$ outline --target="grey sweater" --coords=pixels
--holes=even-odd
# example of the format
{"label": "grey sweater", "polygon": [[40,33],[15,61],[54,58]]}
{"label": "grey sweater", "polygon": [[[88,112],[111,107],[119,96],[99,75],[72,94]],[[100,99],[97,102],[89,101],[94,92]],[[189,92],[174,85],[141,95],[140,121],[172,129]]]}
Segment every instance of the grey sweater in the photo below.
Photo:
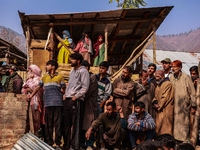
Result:
{"label": "grey sweater", "polygon": [[90,81],[89,73],[87,69],[83,66],[82,66],[75,70],[74,68],[73,68],[70,73],[69,77],[69,81],[65,92],[65,97],[68,98],[73,98],[71,97],[75,96],[77,100],[78,99],[84,100],[85,95],[89,87]]}

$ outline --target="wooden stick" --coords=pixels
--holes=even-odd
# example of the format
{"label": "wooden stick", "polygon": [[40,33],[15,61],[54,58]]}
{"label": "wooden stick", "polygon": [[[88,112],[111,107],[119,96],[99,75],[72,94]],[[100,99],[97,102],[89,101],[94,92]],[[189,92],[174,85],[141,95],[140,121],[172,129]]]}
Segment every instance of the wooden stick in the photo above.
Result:
{"label": "wooden stick", "polygon": [[29,60],[30,61],[29,49],[30,39],[30,35],[29,26],[27,26],[26,37],[26,41],[27,55],[27,69],[30,64]]}
{"label": "wooden stick", "polygon": [[54,33],[59,42],[61,42],[62,45],[68,50],[70,50],[68,51],[72,54],[75,52],[69,47],[67,47],[63,41],[63,40],[56,32],[55,34],[55,30]]}
{"label": "wooden stick", "polygon": [[47,39],[44,50],[46,50],[50,37],[51,33],[53,29],[53,27],[51,27],[49,31]]}
{"label": "wooden stick", "polygon": [[[126,65],[129,66],[141,55],[146,48],[150,45],[153,40],[152,38],[143,48],[131,61]],[[121,74],[122,70],[114,77],[110,79],[113,81],[117,78],[119,78],[117,77]],[[123,68],[122,66],[121,68]]]}
{"label": "wooden stick", "polygon": [[111,77],[111,81],[113,77],[114,78],[120,71],[121,73],[121,71],[129,62],[132,58],[134,54],[146,41],[151,37],[154,32],[153,30],[147,37],[140,45],[135,48],[130,56],[121,68]]}
{"label": "wooden stick", "polygon": [[105,25],[105,56],[104,61],[108,61],[108,55],[107,57],[108,49],[108,45],[107,47],[108,41],[108,34],[107,30],[108,28],[106,23]]}

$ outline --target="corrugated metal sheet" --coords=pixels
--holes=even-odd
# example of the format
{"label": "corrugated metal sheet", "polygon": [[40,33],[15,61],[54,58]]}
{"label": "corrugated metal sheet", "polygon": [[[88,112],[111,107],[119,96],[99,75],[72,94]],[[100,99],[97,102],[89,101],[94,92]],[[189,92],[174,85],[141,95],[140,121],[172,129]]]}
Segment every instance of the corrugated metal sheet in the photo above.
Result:
{"label": "corrugated metal sheet", "polygon": [[34,135],[30,133],[28,133],[26,134],[17,141],[11,150],[56,150],[50,146],[46,143]]}
{"label": "corrugated metal sheet", "polygon": [[[184,52],[170,51],[156,50],[156,61],[158,69],[162,69],[162,65],[161,61],[166,58],[170,58],[172,60],[170,61],[178,60],[182,61],[183,65],[182,71],[187,74],[189,75],[190,74],[189,70],[191,66],[197,65],[197,67],[200,60],[200,53],[194,53]],[[146,69],[147,69],[148,65],[149,64],[153,62],[153,50],[151,49],[147,49],[144,51],[143,58],[143,68]]]}

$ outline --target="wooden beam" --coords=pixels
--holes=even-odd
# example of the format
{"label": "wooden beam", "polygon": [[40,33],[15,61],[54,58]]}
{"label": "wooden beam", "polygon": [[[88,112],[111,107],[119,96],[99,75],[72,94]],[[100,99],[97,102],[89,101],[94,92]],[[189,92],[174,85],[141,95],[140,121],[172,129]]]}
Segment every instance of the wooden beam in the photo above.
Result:
{"label": "wooden beam", "polygon": [[[26,41],[27,55],[27,68],[28,68],[30,64],[33,64],[31,63],[32,62],[33,58],[34,57],[29,54],[30,42],[30,29],[29,31],[30,27],[28,26],[27,25],[26,36]],[[30,63],[30,59],[32,61]]]}
{"label": "wooden beam", "polygon": [[[115,39],[117,35],[119,32],[120,26],[121,28],[121,23],[118,23],[115,29],[112,39]],[[124,9],[120,17],[120,19],[122,19],[123,20],[126,15],[127,11],[127,10]],[[116,41],[113,41],[110,48],[109,52],[111,53],[113,50],[116,44]]]}
{"label": "wooden beam", "polygon": [[[54,22],[54,25],[58,26],[69,25],[82,25],[99,24],[109,24],[124,23],[128,23],[145,22],[151,22],[154,18],[152,17],[150,18],[145,18],[147,19],[141,18],[131,18],[127,19],[129,18],[121,19],[111,19],[113,20],[108,19],[104,20],[105,19],[100,19],[95,21],[93,20],[84,20],[86,21],[78,20],[74,20],[71,22],[68,20],[62,21],[64,20],[60,21]],[[47,26],[51,23],[49,21],[41,23],[41,21],[32,21],[30,25],[30,26],[34,27],[32,26]]]}
{"label": "wooden beam", "polygon": [[[154,33],[153,36],[153,63],[156,64],[156,33]],[[154,30],[155,30],[155,29],[154,28]]]}
{"label": "wooden beam", "polygon": [[[73,40],[73,33],[72,30],[73,32],[73,27],[74,26],[70,25],[70,36]],[[72,23],[73,19],[73,14],[71,14],[70,16],[70,20]]]}
{"label": "wooden beam", "polygon": [[108,61],[108,44],[107,46],[108,40],[108,27],[106,23],[105,25],[105,30],[104,28],[105,34],[105,54],[104,61]]}
{"label": "wooden beam", "polygon": [[[122,54],[123,54],[127,43],[127,41],[125,41],[122,46],[121,53]],[[121,55],[118,61],[118,63],[122,60],[123,56],[124,55]]]}
{"label": "wooden beam", "polygon": [[118,37],[114,39],[110,39],[109,42],[113,42],[122,41],[126,41],[135,40],[139,40],[143,37],[138,37],[140,36],[136,37],[126,36],[121,36],[123,37]]}
{"label": "wooden beam", "polygon": [[[91,30],[92,28],[92,34],[91,32],[92,35],[91,36],[93,40],[94,36],[94,32],[95,24],[92,24]],[[100,18],[100,14],[98,12],[95,16],[94,20],[98,20]]]}
{"label": "wooden beam", "polygon": [[0,46],[0,49],[7,49],[9,47],[4,46]]}

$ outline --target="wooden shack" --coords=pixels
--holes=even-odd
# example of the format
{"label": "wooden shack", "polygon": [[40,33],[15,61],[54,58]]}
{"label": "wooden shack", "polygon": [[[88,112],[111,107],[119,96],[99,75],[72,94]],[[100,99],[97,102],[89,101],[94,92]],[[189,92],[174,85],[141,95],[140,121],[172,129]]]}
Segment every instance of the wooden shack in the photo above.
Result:
{"label": "wooden shack", "polygon": [[9,64],[16,64],[19,68],[21,70],[25,70],[25,69],[27,66],[27,55],[19,49],[12,44],[0,38],[0,65],[1,67],[3,63],[4,63],[8,65]]}
{"label": "wooden shack", "polygon": [[[145,48],[154,40],[154,49],[155,49],[155,32],[174,6],[168,6],[166,7],[143,8],[137,9],[122,9],[106,11],[94,12],[69,13],[65,14],[54,14],[32,15],[28,15],[24,13],[20,12],[19,13],[23,30],[26,37],[27,43],[28,65],[32,64],[36,64],[45,72],[45,63],[50,59],[56,59],[57,54],[58,52],[55,45],[57,45],[59,40],[55,38],[55,34],[61,36],[63,30],[69,30],[71,37],[76,44],[81,37],[82,30],[86,30],[90,33],[89,35],[93,43],[95,43],[99,34],[105,35],[105,41],[108,41],[108,47],[106,48],[105,57],[113,68],[117,72],[113,74],[112,79],[118,77],[121,72],[120,68],[126,65],[131,65],[134,69],[134,73],[138,73],[138,71],[142,69],[142,54]],[[72,69],[66,66],[68,65],[59,64],[61,69],[67,76],[67,70]],[[148,40],[153,36],[152,40]],[[48,39],[52,36],[51,40]]]}

